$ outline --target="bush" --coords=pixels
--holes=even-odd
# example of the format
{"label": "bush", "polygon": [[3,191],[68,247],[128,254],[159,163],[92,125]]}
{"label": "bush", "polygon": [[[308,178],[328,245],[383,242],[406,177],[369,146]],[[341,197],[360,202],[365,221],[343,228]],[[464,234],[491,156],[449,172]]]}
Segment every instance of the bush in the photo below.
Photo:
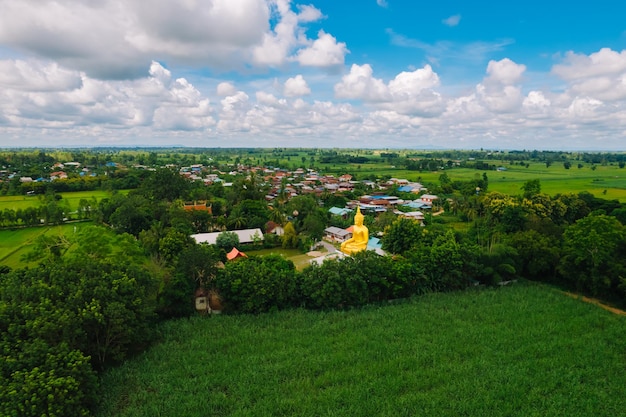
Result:
{"label": "bush", "polygon": [[299,286],[297,280],[298,276],[293,263],[279,255],[269,255],[262,257],[241,258],[227,263],[225,268],[218,273],[215,284],[223,299],[226,310],[248,313],[258,313],[287,308],[299,305]]}

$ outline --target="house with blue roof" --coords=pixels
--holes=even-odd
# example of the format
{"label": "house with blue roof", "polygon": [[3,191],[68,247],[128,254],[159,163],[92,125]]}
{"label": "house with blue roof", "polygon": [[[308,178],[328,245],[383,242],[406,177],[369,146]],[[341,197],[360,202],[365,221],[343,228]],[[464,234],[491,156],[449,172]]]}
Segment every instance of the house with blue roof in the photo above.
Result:
{"label": "house with blue roof", "polygon": [[349,216],[352,211],[351,209],[345,208],[343,208],[333,207],[329,209],[329,213],[332,215],[340,216],[345,219]]}

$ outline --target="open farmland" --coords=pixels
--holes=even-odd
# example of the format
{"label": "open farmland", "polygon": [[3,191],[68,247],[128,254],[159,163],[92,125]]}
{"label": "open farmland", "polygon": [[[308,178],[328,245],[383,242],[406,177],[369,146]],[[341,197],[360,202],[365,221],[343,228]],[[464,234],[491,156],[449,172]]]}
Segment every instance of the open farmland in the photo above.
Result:
{"label": "open farmland", "polygon": [[8,229],[0,230],[0,265],[6,265],[12,268],[20,268],[29,265],[22,261],[21,257],[29,252],[33,247],[37,238],[44,235],[51,236],[73,233],[83,226],[91,224],[92,223],[75,223],[56,226],[47,226],[26,228]]}
{"label": "open farmland", "polygon": [[[0,196],[0,210],[8,209],[12,210],[25,209],[29,207],[39,207],[41,202],[38,196],[11,195],[13,196]],[[78,208],[80,200],[83,199],[90,200],[94,198],[98,201],[111,196],[111,192],[100,190],[95,190],[93,191],[83,191],[58,193],[61,195],[62,199],[68,202],[72,210],[76,210]],[[120,193],[126,194],[130,190],[121,190]]]}
{"label": "open farmland", "polygon": [[161,342],[142,355],[105,374],[102,407],[97,416],[152,416],[157,415],[218,416],[410,416],[483,416],[617,416],[626,408],[626,355],[626,317],[611,313],[542,285],[520,283],[511,287],[424,296],[396,305],[374,306],[349,311],[313,312],[300,310],[260,315],[200,317],[163,323]]}

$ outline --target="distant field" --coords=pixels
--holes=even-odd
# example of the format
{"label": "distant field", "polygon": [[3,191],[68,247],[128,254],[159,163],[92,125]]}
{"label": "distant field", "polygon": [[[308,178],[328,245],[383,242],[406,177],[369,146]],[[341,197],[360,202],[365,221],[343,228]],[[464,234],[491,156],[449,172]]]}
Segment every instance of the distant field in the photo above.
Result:
{"label": "distant field", "polygon": [[[24,209],[30,207],[37,207],[41,204],[38,196],[26,196],[20,195],[18,196],[0,196],[0,210],[9,209],[13,210]],[[111,197],[111,193],[107,191],[95,190],[93,191],[85,191],[75,192],[59,193],[64,200],[68,201],[72,210],[78,209],[80,199],[85,199],[89,200],[94,197],[99,201],[103,198]],[[121,190],[120,193],[127,194],[130,190]]]}
{"label": "distant field", "polygon": [[519,283],[509,287],[423,296],[401,304],[369,307],[347,311],[313,312],[300,310],[258,315],[196,317],[163,323],[161,329],[162,341],[150,350],[103,375],[102,406],[96,417],[209,416],[500,416],[618,416],[626,410],[626,319],[542,285]]}
{"label": "distant field", "polygon": [[14,269],[27,266],[20,258],[31,250],[36,239],[42,235],[53,235],[70,234],[82,227],[92,224],[88,222],[86,223],[77,223],[55,226],[37,227],[0,230],[0,265],[6,265]]}

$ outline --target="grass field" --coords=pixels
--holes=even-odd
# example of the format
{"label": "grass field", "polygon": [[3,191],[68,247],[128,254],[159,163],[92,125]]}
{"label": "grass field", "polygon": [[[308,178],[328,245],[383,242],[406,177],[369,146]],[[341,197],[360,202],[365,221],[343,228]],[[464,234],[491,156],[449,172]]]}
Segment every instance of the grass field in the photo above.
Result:
{"label": "grass field", "polygon": [[25,262],[21,261],[21,257],[30,251],[38,237],[44,235],[51,235],[70,234],[82,227],[92,223],[88,222],[86,223],[75,223],[56,226],[35,227],[14,229],[8,229],[0,230],[0,265],[6,265],[14,269],[29,266]]}
{"label": "grass field", "polygon": [[102,407],[95,416],[352,416],[622,416],[626,407],[626,318],[568,297],[555,289],[530,283],[519,283],[509,287],[423,296],[404,303],[333,312],[290,311],[261,315],[198,317],[164,323],[161,328],[162,340],[150,350],[103,375]]}
{"label": "grass field", "polygon": [[573,163],[571,169],[565,169],[562,164],[556,163],[547,168],[544,163],[530,162],[528,167],[517,165],[509,165],[500,161],[490,161],[490,163],[505,167],[507,171],[485,171],[462,168],[455,168],[443,171],[431,172],[423,172],[392,168],[389,164],[366,164],[362,165],[348,164],[343,169],[339,169],[337,173],[347,172],[354,173],[360,178],[370,175],[387,176],[425,183],[438,183],[440,175],[444,172],[454,181],[458,180],[465,181],[482,176],[483,172],[487,173],[489,181],[489,191],[496,191],[517,196],[522,193],[521,188],[525,181],[537,179],[541,181],[542,191],[548,194],[590,192],[597,197],[609,199],[617,199],[622,202],[626,202],[626,168],[621,169],[616,165],[596,165],[596,169],[592,170],[590,164],[584,164],[582,168],[577,168],[577,164]]}
{"label": "grass field", "polygon": [[[0,210],[9,209],[13,210],[24,209],[30,207],[38,207],[41,203],[38,196],[27,196],[19,195],[17,196],[0,196]],[[97,190],[92,191],[84,191],[59,193],[62,197],[62,199],[68,201],[71,209],[76,210],[81,199],[91,200],[94,196],[98,201],[104,198],[110,197],[111,193],[107,191]],[[130,190],[122,190],[120,193],[126,194]]]}
{"label": "grass field", "polygon": [[244,252],[248,255],[252,255],[261,256],[272,254],[278,254],[292,261],[298,270],[300,270],[310,265],[310,260],[313,258],[303,253],[300,250],[296,249],[270,248],[272,249],[265,249],[254,251],[248,251]]}

